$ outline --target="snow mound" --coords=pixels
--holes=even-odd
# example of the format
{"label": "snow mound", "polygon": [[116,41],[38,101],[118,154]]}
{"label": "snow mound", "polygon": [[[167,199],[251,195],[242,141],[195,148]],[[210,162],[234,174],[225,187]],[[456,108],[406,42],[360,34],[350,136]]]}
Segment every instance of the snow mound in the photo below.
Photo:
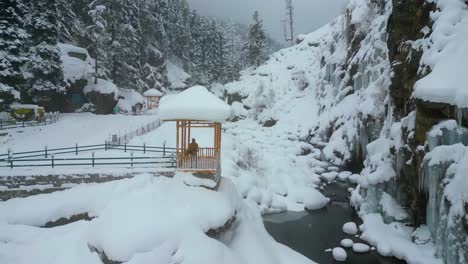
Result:
{"label": "snow mound", "polygon": [[348,234],[353,235],[357,234],[358,230],[357,225],[353,222],[349,222],[345,224],[344,224],[342,229],[344,233]]}
{"label": "snow mound", "polygon": [[210,121],[225,122],[231,115],[231,107],[202,86],[194,86],[176,95],[167,96],[162,99],[160,105],[160,114],[162,120],[191,120]]}
{"label": "snow mound", "polygon": [[[64,79],[73,82],[80,79],[88,79],[89,75],[93,72],[93,67],[92,65],[93,61],[89,55],[87,50],[70,44],[59,43],[57,46],[59,49],[61,54],[61,58],[63,65],[63,69]],[[71,56],[74,54],[76,56]]]}
{"label": "snow mound", "polygon": [[378,253],[384,256],[393,256],[411,263],[438,264],[442,264],[443,261],[435,257],[435,251],[433,245],[429,243],[422,245],[418,245],[412,242],[411,236],[412,230],[408,230],[402,227],[402,225],[397,223],[385,224],[380,214],[367,214],[362,217],[363,221],[364,221],[362,238],[376,248]]}
{"label": "snow mound", "polygon": [[468,59],[468,10],[463,0],[437,0],[436,3],[439,10],[432,13],[431,17],[434,23],[432,29],[432,33],[424,40],[423,47],[423,55],[421,61],[422,66],[430,66],[430,73],[415,84],[413,96],[427,101],[452,104],[464,108],[468,107],[468,74],[466,74],[466,62]]}
{"label": "snow mound", "polygon": [[[0,241],[5,241],[0,248],[0,263],[10,263],[21,264],[38,263],[59,264],[66,263],[77,264],[82,263],[99,264],[103,255],[112,261],[137,264],[152,263],[179,263],[194,264],[199,263],[254,264],[313,264],[307,258],[276,242],[266,232],[260,215],[254,207],[243,201],[230,181],[224,178],[217,191],[211,191],[204,188],[190,187],[177,179],[147,175],[139,175],[134,178],[108,183],[84,185],[65,191],[31,197],[0,202]],[[81,221],[55,228],[40,228],[24,224],[42,224],[46,221],[61,216],[65,217],[85,211],[97,217],[90,221]],[[235,228],[229,229],[229,239],[215,239],[206,234],[224,227],[228,221],[235,221]],[[40,198],[40,204],[35,202]]]}
{"label": "snow mound", "polygon": [[139,104],[143,105],[145,103],[145,99],[144,98],[141,94],[136,91],[132,89],[119,89],[119,96],[124,98],[120,98],[117,104],[117,107],[125,111],[130,112],[132,111],[132,106]]}
{"label": "snow mound", "polygon": [[346,251],[343,248],[339,247],[337,247],[332,250],[333,258],[337,261],[344,261],[347,259],[347,255]]}

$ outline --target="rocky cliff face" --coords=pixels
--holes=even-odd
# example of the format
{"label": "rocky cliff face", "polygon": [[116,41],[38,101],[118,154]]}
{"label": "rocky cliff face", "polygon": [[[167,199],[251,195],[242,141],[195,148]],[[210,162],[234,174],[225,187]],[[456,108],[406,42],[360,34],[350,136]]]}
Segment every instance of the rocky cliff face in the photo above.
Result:
{"label": "rocky cliff face", "polygon": [[[467,145],[465,131],[467,124],[467,111],[450,104],[425,101],[413,97],[415,83],[432,71],[422,60],[427,39],[433,32],[434,17],[430,15],[439,11],[439,1],[427,1],[377,0],[373,1],[351,1],[346,13],[337,23],[342,23],[341,28],[337,26],[328,43],[322,43],[322,48],[326,48],[321,60],[322,70],[320,88],[316,91],[322,117],[318,130],[321,140],[328,143],[323,151],[323,157],[336,164],[341,165],[361,174],[359,190],[353,194],[358,198],[356,205],[365,213],[378,213],[384,216],[386,222],[403,221],[416,227],[427,225],[436,246],[436,254],[447,263],[464,263],[468,258],[465,248],[468,244],[467,221],[467,199],[463,192],[468,193],[468,185],[457,192],[458,198],[452,201],[453,196],[447,195],[449,183],[458,181],[462,184],[467,184],[453,171],[460,163],[462,158],[445,161],[443,166],[429,165],[433,150],[456,144]],[[381,199],[389,195],[408,212],[406,219],[397,219],[390,217],[381,204]],[[438,141],[431,134],[435,127],[451,119],[451,126],[437,132]]]}

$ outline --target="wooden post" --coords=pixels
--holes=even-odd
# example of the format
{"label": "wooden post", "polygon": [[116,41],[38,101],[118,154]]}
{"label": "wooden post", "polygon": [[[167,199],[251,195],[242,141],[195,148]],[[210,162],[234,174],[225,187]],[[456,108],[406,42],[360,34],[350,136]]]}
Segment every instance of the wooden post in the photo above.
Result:
{"label": "wooden post", "polygon": [[[176,124],[176,162],[179,157],[179,121],[177,121]],[[177,161],[177,166],[175,167],[178,167],[178,163]]]}
{"label": "wooden post", "polygon": [[191,142],[191,121],[188,121],[188,137],[187,137],[189,145]]}

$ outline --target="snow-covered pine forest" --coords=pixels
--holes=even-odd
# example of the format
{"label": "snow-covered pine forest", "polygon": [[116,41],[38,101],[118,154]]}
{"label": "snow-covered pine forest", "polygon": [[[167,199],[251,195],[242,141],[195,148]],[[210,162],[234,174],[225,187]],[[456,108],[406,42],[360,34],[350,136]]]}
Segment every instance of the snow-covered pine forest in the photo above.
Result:
{"label": "snow-covered pine forest", "polygon": [[[220,21],[202,16],[190,8],[186,0],[163,1],[157,0],[121,1],[64,1],[2,1],[1,48],[2,52],[0,90],[3,100],[0,107],[4,108],[13,102],[39,104],[46,107],[47,111],[74,112],[77,107],[72,97],[84,88],[88,79],[97,78],[111,82],[119,88],[133,90],[141,93],[152,88],[168,91],[182,89],[197,83],[206,84],[215,82],[224,83],[235,80],[239,77],[239,71],[251,65],[252,61],[246,48],[252,41],[249,37],[249,25],[237,24],[231,21]],[[260,62],[264,61],[270,53],[278,49],[279,44],[265,34],[261,47]],[[93,96],[84,95],[86,101],[97,104]],[[109,100],[112,105],[117,100]]]}
{"label": "snow-covered pine forest", "polygon": [[[113,94],[115,106],[128,109],[143,100],[140,93],[154,87],[164,94],[156,109],[145,109],[134,116],[125,114],[97,115],[99,106],[80,107],[78,113],[61,113],[58,120],[49,125],[1,130],[0,160],[0,263],[256,263],[367,263],[464,264],[468,263],[468,34],[468,2],[464,0],[349,0],[343,13],[313,33],[296,35],[295,45],[269,54],[273,46],[261,30],[261,16],[256,12],[247,28],[195,15],[184,1],[136,1],[121,5],[124,1],[95,1],[79,6],[80,1],[47,7],[14,0],[5,2],[16,6],[0,19],[2,64],[1,88],[2,117],[14,113],[20,103],[34,103],[35,114],[42,105],[48,111],[56,111],[26,91],[40,84],[53,85],[53,80],[43,81],[43,75],[29,69],[35,63],[57,62],[58,67],[39,67],[35,70],[56,69],[59,73],[48,72],[58,83],[62,80],[73,89],[83,90],[92,105],[95,92]],[[203,48],[214,47],[196,42],[215,35],[209,28],[232,40],[217,44],[237,51],[224,54],[236,67],[227,70]],[[202,154],[209,146],[218,151],[214,177],[180,169],[198,167],[197,161],[205,161],[210,154]],[[43,8],[36,16],[56,17],[56,37],[31,29],[32,13]],[[136,159],[154,159],[153,146],[162,147],[176,160],[172,167],[134,163]],[[131,159],[131,165],[100,166],[96,159]],[[28,163],[29,150],[37,150],[40,167],[14,166]],[[185,118],[199,126],[215,126],[214,133],[186,128]],[[194,137],[200,148],[200,155],[190,153],[192,147],[186,147],[187,130],[189,142]],[[192,22],[184,23],[185,14],[206,26],[195,32]],[[34,54],[44,48],[57,52],[43,60]],[[114,56],[123,56],[122,61],[138,58],[135,64],[113,64]],[[129,135],[123,142],[107,144],[122,134]],[[57,103],[48,90],[43,89],[51,105]],[[34,45],[30,43],[35,33],[42,39]],[[70,153],[58,154],[62,147],[72,147]],[[92,156],[93,164],[78,165]],[[49,8],[66,8],[47,14]],[[142,127],[137,133],[120,133]],[[91,145],[91,152],[78,146]],[[126,49],[135,43],[147,45]],[[41,28],[49,23],[32,23]],[[153,54],[159,63],[152,65]],[[156,18],[150,23],[141,19]],[[59,166],[60,162],[76,163]],[[115,21],[136,22],[119,24]]]}

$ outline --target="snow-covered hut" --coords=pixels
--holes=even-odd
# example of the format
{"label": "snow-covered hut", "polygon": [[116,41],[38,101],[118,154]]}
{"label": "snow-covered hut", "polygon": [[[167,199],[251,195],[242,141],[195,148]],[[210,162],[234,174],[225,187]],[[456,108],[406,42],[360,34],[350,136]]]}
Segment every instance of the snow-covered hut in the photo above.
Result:
{"label": "snow-covered hut", "polygon": [[160,100],[163,95],[159,90],[155,89],[149,89],[143,94],[146,99],[147,108],[150,109],[157,108],[159,105]]}
{"label": "snow-covered hut", "polygon": [[[194,86],[176,95],[166,96],[161,102],[159,113],[162,121],[171,121],[176,122],[176,146],[177,166],[178,170],[189,172],[211,173],[219,176],[220,172],[221,129],[222,125],[231,115],[231,110],[230,106],[210,92],[203,86]],[[195,128],[213,128],[213,146],[197,148],[195,151],[190,147],[191,131]]]}

